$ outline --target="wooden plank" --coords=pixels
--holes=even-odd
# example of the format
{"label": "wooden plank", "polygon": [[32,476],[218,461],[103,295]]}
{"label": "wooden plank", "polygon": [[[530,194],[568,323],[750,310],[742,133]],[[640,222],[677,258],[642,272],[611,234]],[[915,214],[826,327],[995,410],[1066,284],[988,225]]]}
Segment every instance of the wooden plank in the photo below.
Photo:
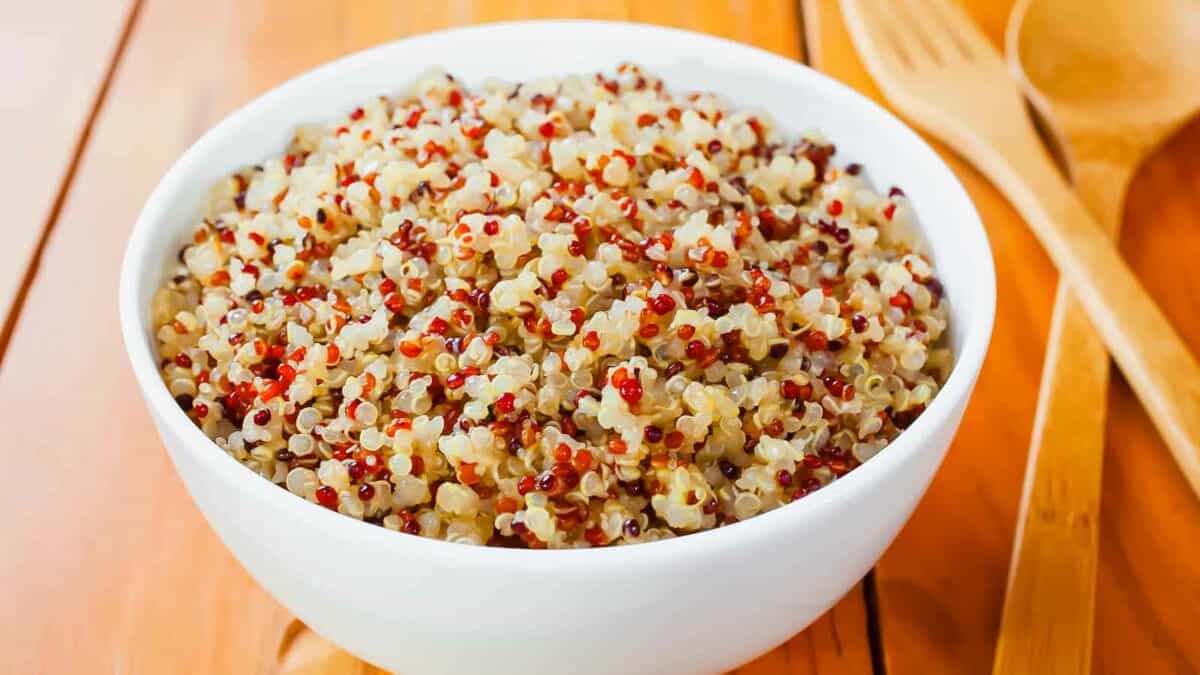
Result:
{"label": "wooden plank", "polygon": [[720,0],[700,3],[673,3],[639,2],[631,3],[630,10],[634,20],[703,32],[750,44],[796,60],[804,60],[803,32],[797,4],[794,0],[763,0],[753,3]]}
{"label": "wooden plank", "polygon": [[[990,671],[1049,317],[1057,275],[1019,217],[979,174],[935,143],[970,192],[989,231],[997,266],[999,298],[994,340],[972,404],[944,466],[921,505],[877,569],[885,657],[890,672],[953,673]],[[1200,575],[1193,555],[1200,537],[1200,507],[1124,381],[1115,376],[1110,391],[1098,585],[1094,673],[1200,671],[1200,647],[1187,633],[1200,619]],[[1127,208],[1122,251],[1193,349],[1200,347],[1200,321],[1196,320],[1200,291],[1200,273],[1191,262],[1200,242],[1200,168],[1194,160],[1200,150],[1200,121],[1189,128],[1147,163],[1134,185]],[[835,0],[809,0],[810,53],[816,66],[877,100],[883,100],[854,51]],[[963,3],[998,46],[1011,3],[972,0]]]}
{"label": "wooden plank", "polygon": [[69,177],[127,25],[137,0],[98,0],[82,3],[65,0],[7,4],[0,27],[0,74],[0,90],[6,92],[0,104],[0,144],[18,159],[0,164],[0,183],[5,189],[5,245],[0,248],[0,353],[7,341],[12,317],[44,233],[58,207],[63,188]]}
{"label": "wooden plank", "polygon": [[[1101,519],[1101,545],[1097,583],[1094,673],[1200,673],[1200,646],[1193,633],[1200,620],[1200,505],[1127,384],[1115,374],[1110,389]],[[1193,351],[1200,352],[1200,272],[1193,263],[1200,243],[1200,119],[1196,120],[1144,163],[1127,198],[1121,250]]]}
{"label": "wooden plank", "polygon": [[[113,292],[125,239],[144,198],[170,162],[198,135],[233,107],[307,68],[374,43],[446,26],[521,16],[587,15],[626,19],[629,7],[623,2],[464,2],[451,4],[301,0],[222,0],[204,4],[146,0],[53,230],[0,374],[0,423],[7,430],[8,466],[15,476],[0,493],[0,527],[6,534],[6,555],[0,557],[0,624],[5,626],[0,672],[276,673],[277,654],[291,618],[245,574],[204,523],[169,464],[129,374],[115,318]],[[870,669],[863,595],[857,587],[826,617],[778,651],[747,667],[745,672],[862,673]],[[794,7],[784,1],[771,6],[770,29],[758,25],[733,1],[675,4],[672,16],[705,16],[705,27],[794,56],[800,54]],[[303,635],[290,636],[306,645],[292,652],[299,660],[322,650]],[[333,653],[331,663],[347,663]]]}
{"label": "wooden plank", "polygon": [[0,494],[0,527],[9,541],[0,560],[0,623],[6,627],[0,673],[270,673],[285,614],[241,569],[208,528],[175,475],[147,416],[125,358],[115,315],[117,272],[128,232],[147,193],[178,154],[233,104],[341,52],[334,8],[322,0],[297,1],[186,3],[156,0],[143,5],[61,213],[46,244],[42,263],[11,341],[0,379],[0,419],[9,433],[6,460],[16,476]]}

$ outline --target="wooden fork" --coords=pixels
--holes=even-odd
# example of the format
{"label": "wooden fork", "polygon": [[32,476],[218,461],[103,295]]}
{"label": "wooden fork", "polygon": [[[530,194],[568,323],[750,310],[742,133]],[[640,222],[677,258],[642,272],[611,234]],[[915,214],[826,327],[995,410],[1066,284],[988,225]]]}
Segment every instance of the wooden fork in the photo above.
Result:
{"label": "wooden fork", "polygon": [[[1030,122],[1018,85],[1012,80],[1001,55],[961,9],[947,0],[842,0],[847,26],[867,68],[891,103],[912,121],[951,146],[992,180],[1024,217],[1076,295],[1118,366],[1147,410],[1194,491],[1200,494],[1200,367],[1179,336],[1118,253],[1114,245],[1056,169]],[[1079,527],[1096,527],[1094,520]]]}

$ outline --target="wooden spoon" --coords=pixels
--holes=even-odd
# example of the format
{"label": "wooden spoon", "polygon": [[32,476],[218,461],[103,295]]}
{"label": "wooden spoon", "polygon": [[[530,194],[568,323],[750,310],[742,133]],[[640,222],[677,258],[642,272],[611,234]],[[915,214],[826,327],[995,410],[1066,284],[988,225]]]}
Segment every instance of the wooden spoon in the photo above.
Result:
{"label": "wooden spoon", "polygon": [[[1143,159],[1200,108],[1200,2],[1184,0],[1144,0],[1134,5],[1125,0],[1019,0],[1011,17],[1007,38],[1009,65],[1056,140],[1082,200],[1100,224],[1116,237],[1127,187]],[[1059,283],[994,669],[993,673],[1090,673],[1106,397],[1109,359],[1103,345],[1067,284]]]}

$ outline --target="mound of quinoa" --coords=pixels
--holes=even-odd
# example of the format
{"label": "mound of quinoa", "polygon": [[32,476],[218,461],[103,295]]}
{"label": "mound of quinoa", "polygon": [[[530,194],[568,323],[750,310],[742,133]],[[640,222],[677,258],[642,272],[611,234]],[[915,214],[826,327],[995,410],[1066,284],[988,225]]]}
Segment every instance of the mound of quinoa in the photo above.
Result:
{"label": "mound of quinoa", "polygon": [[901,190],[876,194],[858,165],[834,166],[835,147],[813,132],[788,140],[762,112],[733,109],[710,93],[672,94],[653,76],[627,63],[612,78],[597,73],[513,84],[492,80],[473,91],[446,73],[431,73],[402,96],[374,98],[333,123],[298,128],[286,153],[223,179],[153,306],[163,378],[185,412],[220,448],[257,473],[306,500],[400,532],[475,544],[561,548],[649,541],[724,525],[800,500],[870,459],[906,428],[935,396],[952,363],[948,350],[936,347],[947,325],[947,307]]}

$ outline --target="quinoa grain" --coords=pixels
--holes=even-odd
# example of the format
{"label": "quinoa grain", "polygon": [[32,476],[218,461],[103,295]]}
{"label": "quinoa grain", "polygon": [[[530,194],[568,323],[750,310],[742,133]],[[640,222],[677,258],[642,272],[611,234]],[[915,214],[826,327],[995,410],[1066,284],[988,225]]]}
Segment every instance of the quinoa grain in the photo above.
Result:
{"label": "quinoa grain", "polygon": [[402,532],[466,543],[555,548],[653,541],[744,519],[804,497],[877,454],[926,408],[949,372],[950,354],[938,345],[948,321],[947,300],[923,249],[903,191],[875,194],[858,164],[834,168],[835,147],[814,133],[787,139],[764,114],[730,108],[712,94],[675,95],[636,65],[622,64],[615,73],[540,79],[517,89],[493,80],[472,91],[443,73],[430,73],[404,95],[372,99],[331,123],[299,127],[284,153],[217,183],[208,208],[152,302],[164,380],[192,420],[230,456],[303,499]]}

